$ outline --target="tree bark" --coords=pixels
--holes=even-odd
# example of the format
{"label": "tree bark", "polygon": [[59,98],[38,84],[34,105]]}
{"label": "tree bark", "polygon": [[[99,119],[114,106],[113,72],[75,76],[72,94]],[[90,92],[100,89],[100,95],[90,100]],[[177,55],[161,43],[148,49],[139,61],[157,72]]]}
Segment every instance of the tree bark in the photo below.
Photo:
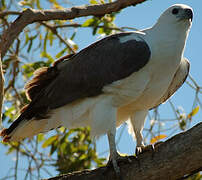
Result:
{"label": "tree bark", "polygon": [[[131,161],[127,161],[128,157],[118,163],[121,170],[122,180],[166,180],[183,179],[187,176],[198,171],[202,170],[202,123],[196,124],[196,126],[185,132],[180,133],[164,142],[159,144],[155,145],[154,150],[150,150],[141,154],[136,159],[133,155],[129,157]],[[94,170],[87,170],[80,172],[76,172],[51,178],[48,180],[108,180],[112,180],[117,179],[114,172],[112,167],[111,166],[105,167],[98,168]]]}

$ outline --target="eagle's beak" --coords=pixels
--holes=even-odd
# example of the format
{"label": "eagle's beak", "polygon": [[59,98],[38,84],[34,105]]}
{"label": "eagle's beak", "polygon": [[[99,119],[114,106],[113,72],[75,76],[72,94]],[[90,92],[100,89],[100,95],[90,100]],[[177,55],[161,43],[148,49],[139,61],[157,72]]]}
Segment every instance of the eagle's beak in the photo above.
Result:
{"label": "eagle's beak", "polygon": [[185,8],[185,18],[190,19],[191,19],[192,22],[193,16],[193,11],[191,9],[187,8],[186,10]]}
{"label": "eagle's beak", "polygon": [[192,22],[193,17],[193,13],[192,9],[188,8],[182,10],[184,11],[177,16],[177,18],[180,20],[178,21],[189,20]]}

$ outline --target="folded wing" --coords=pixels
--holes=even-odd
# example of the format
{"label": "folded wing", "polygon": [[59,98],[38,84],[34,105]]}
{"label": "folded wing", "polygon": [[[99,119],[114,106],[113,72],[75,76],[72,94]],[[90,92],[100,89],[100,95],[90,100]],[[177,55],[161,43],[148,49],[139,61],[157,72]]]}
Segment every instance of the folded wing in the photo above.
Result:
{"label": "folded wing", "polygon": [[[53,66],[49,68],[43,68],[36,71],[35,76],[26,86],[27,96],[33,101],[24,109],[20,119],[30,119],[34,117],[37,119],[41,119],[46,117],[48,111],[52,109],[58,108],[79,99],[98,95],[103,93],[103,87],[116,81],[127,77],[139,70],[146,65],[150,58],[151,53],[149,47],[145,41],[140,37],[138,33],[130,32],[122,33],[109,36],[92,44],[78,53],[64,58]],[[120,41],[121,37],[125,41]]]}
{"label": "folded wing", "polygon": [[189,73],[190,66],[189,62],[186,58],[182,58],[182,59],[178,68],[169,86],[167,91],[166,92],[159,100],[155,105],[153,108],[154,108],[168,100],[178,89],[182,86],[186,79]]}

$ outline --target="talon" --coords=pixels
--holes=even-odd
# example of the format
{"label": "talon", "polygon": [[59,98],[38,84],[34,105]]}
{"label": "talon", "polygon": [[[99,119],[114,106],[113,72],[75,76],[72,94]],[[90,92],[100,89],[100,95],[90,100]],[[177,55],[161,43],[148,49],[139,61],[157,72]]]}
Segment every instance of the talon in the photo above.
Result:
{"label": "talon", "polygon": [[113,160],[109,160],[107,164],[107,166],[111,166],[112,163],[112,165],[114,170],[117,178],[120,180],[122,180],[121,172],[119,167],[117,163],[117,160],[115,159],[111,159]]}
{"label": "talon", "polygon": [[113,157],[110,156],[109,160],[107,164],[107,166],[111,166],[112,163],[112,165],[116,175],[117,179],[122,180],[123,179],[121,174],[120,167],[119,167],[117,162],[121,160],[123,160],[123,158],[126,159],[124,157],[120,156],[118,153]]}
{"label": "talon", "polygon": [[149,145],[145,146],[140,146],[136,147],[136,156],[137,156],[145,152],[153,150],[151,151],[154,151],[154,145],[152,144]]}
{"label": "talon", "polygon": [[161,144],[165,142],[162,141],[160,141],[154,144],[154,148],[155,148]]}
{"label": "talon", "polygon": [[120,169],[117,163],[117,160],[116,159],[112,159],[112,163],[117,176],[119,177],[121,174]]}
{"label": "talon", "polygon": [[143,145],[141,146],[137,146],[136,149],[135,153],[136,155],[137,156],[143,153],[143,150],[145,146]]}

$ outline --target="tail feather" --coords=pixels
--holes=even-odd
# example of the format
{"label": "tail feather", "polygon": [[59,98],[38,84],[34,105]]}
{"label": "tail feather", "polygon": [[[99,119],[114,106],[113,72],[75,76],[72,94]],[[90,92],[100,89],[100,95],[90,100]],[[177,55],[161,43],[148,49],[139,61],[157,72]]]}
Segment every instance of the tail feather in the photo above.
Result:
{"label": "tail feather", "polygon": [[[36,109],[32,110],[33,106],[28,105],[24,106],[21,111],[21,115],[13,122],[9,128],[5,128],[0,131],[0,136],[4,137],[3,138],[3,142],[15,141],[19,141],[27,137],[31,137],[38,134],[38,133],[45,132],[58,127],[62,125],[59,119],[58,121],[58,117],[47,117],[40,115],[39,119],[35,114]],[[31,102],[32,103],[35,98],[39,95],[42,89],[43,89],[50,84],[50,83],[58,74],[57,66],[63,61],[67,59],[69,59],[75,54],[71,54],[63,57],[62,57],[55,62],[52,67],[43,67],[38,69],[34,72],[34,76],[33,79],[28,82],[25,86],[26,95],[27,97]],[[47,110],[46,108],[45,111]]]}
{"label": "tail feather", "polygon": [[38,134],[42,132],[46,129],[47,119],[40,120],[36,120],[32,119],[31,120],[21,119],[22,120],[17,119],[17,120],[13,122],[9,128],[5,128],[0,132],[0,136],[4,137],[3,138],[3,142],[18,141],[22,140],[23,139],[28,137],[29,138],[33,137],[33,136]]}
{"label": "tail feather", "polygon": [[4,137],[3,138],[3,142],[18,141],[22,140],[25,138],[30,138],[37,134],[47,132],[53,129],[55,129],[61,126],[62,124],[60,116],[60,113],[59,113],[52,111],[48,117],[46,118],[38,119],[34,117],[35,118],[28,119],[22,114],[13,122],[9,128],[5,128],[0,132],[0,136]]}

